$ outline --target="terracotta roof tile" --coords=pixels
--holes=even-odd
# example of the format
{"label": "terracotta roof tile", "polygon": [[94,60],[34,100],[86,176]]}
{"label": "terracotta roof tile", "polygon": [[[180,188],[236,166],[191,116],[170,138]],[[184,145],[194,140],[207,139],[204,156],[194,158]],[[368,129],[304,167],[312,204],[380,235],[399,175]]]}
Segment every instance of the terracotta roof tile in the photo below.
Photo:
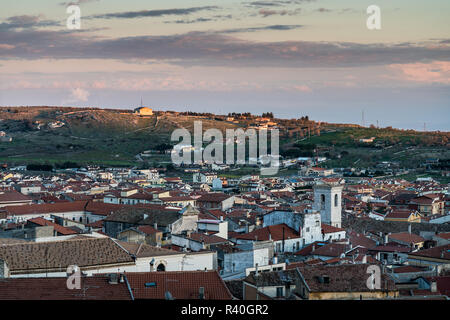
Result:
{"label": "terracotta roof tile", "polygon": [[71,290],[67,288],[67,277],[57,278],[16,278],[0,279],[0,300],[131,300],[131,296],[129,291],[125,282],[114,284],[109,284],[109,277],[103,276],[97,276],[93,277],[83,277],[81,280],[81,290]]}
{"label": "terracotta roof tile", "polygon": [[126,275],[132,289],[135,299],[165,299],[165,294],[168,290],[174,299],[188,299],[190,300],[199,298],[199,291],[200,287],[204,287],[204,298],[207,300],[232,300],[232,295],[225,284],[220,277],[217,271],[183,271],[179,272],[161,272],[139,273],[127,273]]}

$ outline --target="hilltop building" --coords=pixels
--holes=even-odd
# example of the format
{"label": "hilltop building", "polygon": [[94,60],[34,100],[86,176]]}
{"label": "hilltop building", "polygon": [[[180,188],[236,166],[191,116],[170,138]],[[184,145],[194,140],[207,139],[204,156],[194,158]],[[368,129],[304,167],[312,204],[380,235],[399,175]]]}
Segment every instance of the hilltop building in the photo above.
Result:
{"label": "hilltop building", "polygon": [[145,116],[149,116],[153,115],[153,110],[151,108],[145,107],[141,107],[134,109],[134,115]]}

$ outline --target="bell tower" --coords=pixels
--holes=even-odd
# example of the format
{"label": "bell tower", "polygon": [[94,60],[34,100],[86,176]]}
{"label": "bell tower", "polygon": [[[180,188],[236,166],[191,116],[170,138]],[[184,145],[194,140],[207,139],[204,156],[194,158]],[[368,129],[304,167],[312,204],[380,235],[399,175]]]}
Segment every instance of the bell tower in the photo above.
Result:
{"label": "bell tower", "polygon": [[321,218],[322,223],[328,224],[337,227],[341,227],[342,195],[343,186],[338,186],[326,184],[321,184],[314,186],[314,200],[313,209],[320,212]]}

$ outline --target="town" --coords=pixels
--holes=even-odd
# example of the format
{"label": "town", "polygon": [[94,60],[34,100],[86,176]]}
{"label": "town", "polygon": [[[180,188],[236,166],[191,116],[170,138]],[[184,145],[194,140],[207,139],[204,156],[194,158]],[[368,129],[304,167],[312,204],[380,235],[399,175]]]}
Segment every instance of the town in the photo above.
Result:
{"label": "town", "polygon": [[[446,300],[450,295],[450,200],[448,186],[429,177],[410,182],[396,177],[375,178],[371,177],[346,178],[341,172],[319,167],[316,162],[299,165],[297,173],[287,176],[262,176],[251,174],[232,178],[223,176],[215,164],[203,164],[182,179],[163,168],[138,169],[91,166],[47,172],[26,171],[24,167],[9,167],[0,172],[0,299],[90,299],[127,300],[160,299],[247,300],[421,299]],[[65,283],[75,265],[80,271],[80,288],[69,289]]]}
{"label": "town", "polygon": [[[9,310],[23,317],[48,314],[105,317],[108,311],[116,318],[136,317],[142,307],[142,316],[169,319],[225,319],[229,317],[280,319],[288,317],[310,317],[363,317],[369,314],[403,318],[422,309],[438,315],[450,298],[450,42],[450,1],[399,1],[311,0],[173,1],[27,0],[1,2],[0,26],[0,302],[5,304],[0,315],[7,320]],[[66,304],[62,314],[54,306]],[[33,302],[39,307],[21,306]]]}

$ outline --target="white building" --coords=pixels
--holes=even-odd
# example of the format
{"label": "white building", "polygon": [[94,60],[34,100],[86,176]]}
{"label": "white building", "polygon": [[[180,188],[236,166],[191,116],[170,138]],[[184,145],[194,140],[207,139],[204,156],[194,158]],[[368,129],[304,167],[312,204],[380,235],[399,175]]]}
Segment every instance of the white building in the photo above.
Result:
{"label": "white building", "polygon": [[210,185],[214,182],[212,181],[217,178],[217,174],[211,173],[194,173],[193,176],[193,182],[196,183],[205,183]]}
{"label": "white building", "polygon": [[[293,252],[297,251],[302,247],[311,243],[322,240],[321,215],[315,211],[309,211],[302,213],[290,211],[279,211],[275,210],[263,216],[264,221],[263,224],[264,227],[284,224],[299,234],[299,238],[285,239],[284,243],[285,247],[284,251]],[[275,247],[276,251],[279,252],[279,251],[276,244]]]}
{"label": "white building", "polygon": [[322,224],[323,222],[332,226],[340,228],[341,226],[342,197],[342,186],[335,186],[327,184],[319,184],[314,187],[314,200],[313,209],[320,212]]}

